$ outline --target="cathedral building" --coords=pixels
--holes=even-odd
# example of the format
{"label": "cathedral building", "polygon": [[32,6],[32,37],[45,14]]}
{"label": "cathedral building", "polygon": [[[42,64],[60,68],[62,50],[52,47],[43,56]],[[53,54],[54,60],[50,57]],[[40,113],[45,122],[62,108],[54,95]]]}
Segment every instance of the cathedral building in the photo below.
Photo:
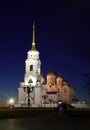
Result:
{"label": "cathedral building", "polygon": [[20,82],[20,84],[18,88],[18,102],[20,106],[27,105],[25,106],[30,105],[32,107],[48,107],[53,106],[51,107],[56,107],[58,103],[58,101],[67,102],[65,103],[70,104],[72,101],[73,98],[74,100],[76,96],[75,91],[75,89],[69,85],[67,81],[62,78],[62,76],[58,75],[53,71],[47,72],[46,82],[44,76],[41,75],[41,62],[39,56],[39,52],[36,47],[35,38],[35,24],[33,24],[33,30],[32,41],[32,45],[31,49],[27,52],[27,58],[25,62],[25,70],[24,81],[22,82]]}

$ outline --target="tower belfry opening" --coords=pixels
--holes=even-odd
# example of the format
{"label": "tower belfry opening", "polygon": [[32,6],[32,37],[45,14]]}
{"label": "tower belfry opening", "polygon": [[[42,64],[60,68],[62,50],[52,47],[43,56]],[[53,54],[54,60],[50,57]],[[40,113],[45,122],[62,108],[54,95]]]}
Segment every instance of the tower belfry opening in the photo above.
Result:
{"label": "tower belfry opening", "polygon": [[33,65],[30,65],[30,71],[33,71]]}

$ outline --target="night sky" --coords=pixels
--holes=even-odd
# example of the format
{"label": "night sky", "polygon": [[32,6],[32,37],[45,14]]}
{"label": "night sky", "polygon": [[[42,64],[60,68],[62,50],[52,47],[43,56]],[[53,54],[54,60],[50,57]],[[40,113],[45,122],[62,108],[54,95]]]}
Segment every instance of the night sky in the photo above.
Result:
{"label": "night sky", "polygon": [[27,57],[27,51],[31,48],[32,38],[32,27],[33,21],[35,21],[36,29],[36,45],[40,53],[41,67],[41,73],[45,76],[47,75],[48,71],[53,70],[58,74],[61,74],[65,80],[67,80],[70,85],[76,88],[76,94],[79,99],[87,99],[88,97],[85,91],[82,87],[85,81],[83,74],[89,72],[90,72],[90,5],[89,0],[72,0],[57,0],[41,0],[43,1],[35,0],[31,0],[27,1],[21,2],[0,2],[0,97],[4,98],[13,96],[17,97],[18,93],[18,89],[20,81],[22,81],[24,77],[25,69],[25,61]]}

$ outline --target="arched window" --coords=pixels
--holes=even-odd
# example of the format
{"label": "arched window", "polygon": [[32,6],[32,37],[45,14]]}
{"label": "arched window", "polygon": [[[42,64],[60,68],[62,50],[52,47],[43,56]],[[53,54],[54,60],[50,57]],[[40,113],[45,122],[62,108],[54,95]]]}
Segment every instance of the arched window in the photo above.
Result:
{"label": "arched window", "polygon": [[30,71],[33,71],[33,65],[30,65]]}

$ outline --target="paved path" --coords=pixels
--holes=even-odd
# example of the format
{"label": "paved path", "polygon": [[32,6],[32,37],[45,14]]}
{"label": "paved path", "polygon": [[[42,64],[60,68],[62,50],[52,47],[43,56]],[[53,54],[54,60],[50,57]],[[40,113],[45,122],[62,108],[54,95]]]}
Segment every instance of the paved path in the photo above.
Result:
{"label": "paved path", "polygon": [[70,116],[66,114],[64,115],[60,114],[62,113],[55,112],[53,113],[51,113],[46,115],[42,115],[38,117],[30,118],[14,119],[6,119],[0,120],[0,130],[90,130],[90,117],[82,117]]}

